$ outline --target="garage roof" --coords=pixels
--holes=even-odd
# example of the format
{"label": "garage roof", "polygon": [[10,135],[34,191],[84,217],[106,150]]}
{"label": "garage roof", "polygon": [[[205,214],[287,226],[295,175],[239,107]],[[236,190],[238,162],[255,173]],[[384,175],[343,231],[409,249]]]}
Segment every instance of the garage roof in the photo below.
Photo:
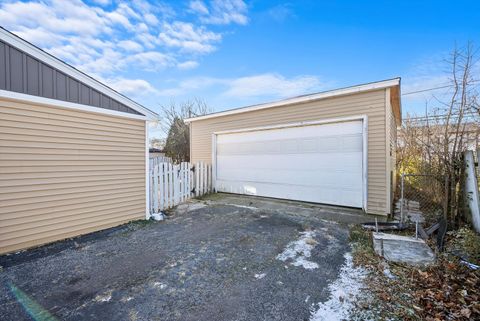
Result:
{"label": "garage roof", "polygon": [[393,87],[398,88],[392,96],[392,103],[398,120],[401,120],[400,91],[400,85],[401,79],[398,77],[396,78],[374,82],[348,87],[322,92],[311,94],[303,95],[278,101],[260,104],[223,111],[196,117],[189,118],[185,120],[187,123],[195,121],[230,115],[265,109],[277,107],[299,103],[303,103],[333,97],[346,95]]}
{"label": "garage roof", "polygon": [[[44,98],[107,109],[122,113],[143,115],[150,119],[157,118],[157,114],[88,75],[1,27],[0,28],[0,95],[9,98],[25,95],[36,96]],[[77,90],[75,99],[69,99],[50,93],[45,95],[42,91],[46,84],[40,86],[43,77],[52,78],[53,74],[58,74],[65,86],[73,86]],[[36,85],[34,91],[24,84],[31,82]],[[56,79],[50,82],[57,82]],[[8,47],[12,49],[7,51]]]}

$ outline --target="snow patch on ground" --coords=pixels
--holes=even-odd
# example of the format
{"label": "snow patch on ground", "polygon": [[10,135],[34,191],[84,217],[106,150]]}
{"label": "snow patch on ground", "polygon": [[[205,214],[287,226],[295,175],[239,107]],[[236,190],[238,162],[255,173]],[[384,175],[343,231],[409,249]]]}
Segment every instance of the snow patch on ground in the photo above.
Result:
{"label": "snow patch on ground", "polygon": [[160,282],[155,282],[154,281],[153,286],[161,289],[165,289],[166,287],[166,285]]}
{"label": "snow patch on ground", "polygon": [[367,275],[367,271],[365,269],[353,266],[353,261],[351,253],[346,253],[345,256],[346,262],[341,268],[339,277],[336,281],[329,285],[330,297],[328,301],[322,303],[318,303],[316,311],[312,311],[310,321],[326,321],[347,320],[351,319],[349,316],[350,311],[355,307],[354,303],[359,296],[364,285],[363,281]]}
{"label": "snow patch on ground", "polygon": [[284,251],[278,255],[277,254],[277,259],[283,261],[291,260],[291,265],[296,266],[301,266],[304,268],[309,270],[318,268],[318,264],[307,259],[311,257],[311,252],[317,243],[314,239],[315,235],[315,231],[306,231],[300,233],[300,237],[298,240],[290,242],[286,247]]}
{"label": "snow patch on ground", "polygon": [[258,208],[250,206],[241,205],[235,204],[226,204],[224,205],[232,206],[240,208],[242,208],[254,210],[258,210]]}
{"label": "snow patch on ground", "polygon": [[205,207],[208,205],[204,202],[198,201],[191,200],[193,201],[188,201],[185,203],[181,204],[177,206],[176,210],[182,212],[187,212],[197,210]]}
{"label": "snow patch on ground", "polygon": [[110,291],[107,292],[102,294],[100,294],[95,297],[95,301],[100,302],[109,302],[111,300],[112,296],[112,292]]}

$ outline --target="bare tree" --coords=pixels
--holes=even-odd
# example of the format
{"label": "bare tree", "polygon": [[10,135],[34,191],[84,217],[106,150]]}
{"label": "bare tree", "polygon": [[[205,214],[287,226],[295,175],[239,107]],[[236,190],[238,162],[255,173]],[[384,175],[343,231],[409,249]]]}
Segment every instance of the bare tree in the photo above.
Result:
{"label": "bare tree", "polygon": [[436,177],[441,180],[444,187],[442,198],[444,215],[451,222],[458,222],[458,211],[460,207],[459,199],[461,187],[463,163],[462,158],[463,152],[470,147],[473,141],[477,143],[480,135],[480,115],[478,111],[478,67],[476,53],[470,43],[465,48],[454,48],[447,63],[450,67],[450,84],[448,92],[448,99],[440,99],[434,96],[434,106],[427,106],[425,116],[408,115],[405,119],[400,134],[401,139],[398,146],[399,166],[400,171],[421,174],[428,174]]}
{"label": "bare tree", "polygon": [[161,125],[166,135],[164,149],[166,156],[171,157],[174,162],[178,162],[189,161],[190,157],[189,126],[183,121],[187,118],[203,115],[209,113],[210,109],[204,101],[199,99],[193,99],[195,100],[179,103],[171,102],[170,104],[162,107],[162,121]]}

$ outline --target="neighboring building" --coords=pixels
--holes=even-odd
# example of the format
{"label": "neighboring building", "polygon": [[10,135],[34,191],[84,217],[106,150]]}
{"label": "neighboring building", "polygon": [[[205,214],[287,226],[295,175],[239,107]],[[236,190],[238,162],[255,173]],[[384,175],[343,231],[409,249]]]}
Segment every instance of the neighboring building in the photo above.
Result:
{"label": "neighboring building", "polygon": [[165,157],[165,153],[162,149],[154,148],[150,148],[149,151],[150,158],[161,157]]}
{"label": "neighboring building", "polygon": [[367,84],[287,99],[281,101],[225,111],[187,119],[190,124],[190,146],[191,162],[202,161],[212,163],[216,191],[246,194],[362,208],[368,213],[384,215],[391,213],[394,184],[396,129],[401,123],[400,78]]}
{"label": "neighboring building", "polygon": [[148,215],[148,157],[147,120],[158,117],[155,113],[136,103],[103,84],[18,37],[0,27],[0,253],[5,253],[107,228]]}

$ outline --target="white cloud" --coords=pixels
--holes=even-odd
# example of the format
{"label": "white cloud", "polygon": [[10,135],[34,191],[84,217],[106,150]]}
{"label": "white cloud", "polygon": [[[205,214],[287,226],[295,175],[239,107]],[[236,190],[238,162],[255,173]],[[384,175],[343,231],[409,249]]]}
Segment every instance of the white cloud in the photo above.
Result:
{"label": "white cloud", "polygon": [[207,7],[203,1],[195,0],[197,1],[192,1],[189,3],[189,7],[191,11],[201,14],[205,15],[209,14],[209,11]]}
{"label": "white cloud", "polygon": [[224,93],[225,95],[233,97],[248,97],[271,96],[282,97],[280,98],[303,94],[308,92],[317,91],[322,88],[322,84],[318,77],[305,75],[306,76],[298,76],[290,79],[278,74],[268,73],[258,75],[243,77],[231,80],[228,83],[228,88]]}
{"label": "white cloud", "polygon": [[237,24],[244,25],[248,23],[247,11],[248,11],[247,6],[243,0],[212,0],[208,6],[202,1],[191,1],[189,5],[190,10],[200,15],[200,19],[203,23],[210,24],[225,25],[234,23]]}
{"label": "white cloud", "polygon": [[315,76],[305,75],[289,78],[283,76],[275,73],[267,73],[263,74],[234,78],[195,77],[181,81],[177,86],[157,91],[160,96],[178,96],[215,86],[218,89],[219,95],[232,98],[244,99],[247,98],[282,98],[294,96],[307,93],[316,92],[326,88],[326,84],[321,82],[319,78]]}
{"label": "white cloud", "polygon": [[[114,1],[98,1],[92,4],[87,4],[80,0],[35,0],[25,1],[16,0],[0,3],[0,21],[4,27],[63,60],[88,73],[93,73],[107,77],[124,72],[130,68],[136,70],[155,71],[168,67],[184,69],[191,69],[197,66],[198,55],[203,55],[214,51],[217,45],[222,39],[221,33],[210,30],[206,26],[178,20],[174,10],[168,5],[158,2],[152,3],[142,0],[132,2]],[[241,5],[236,1],[225,3],[215,1],[211,4],[213,17],[222,5],[231,14]]]}
{"label": "white cloud", "polygon": [[[153,73],[170,68],[187,72],[199,66],[200,57],[217,49],[228,24],[247,24],[247,7],[243,1],[210,1],[207,6],[203,1],[193,1],[181,4],[174,2],[167,4],[142,0],[129,1],[115,0],[27,0],[0,1],[0,24],[5,28],[64,61],[102,81],[123,93],[145,102],[167,96],[175,96],[184,93],[187,88],[203,88],[217,84],[220,91],[229,89],[229,79],[204,78],[202,82],[195,83],[199,78],[186,80],[176,87],[159,90],[148,80],[159,76]],[[224,26],[214,26],[210,24],[223,24]],[[181,15],[175,12],[181,10]]]}
{"label": "white cloud", "polygon": [[189,60],[189,61],[182,62],[177,64],[177,67],[180,69],[184,70],[193,69],[197,67],[198,67],[199,63],[196,61]]}
{"label": "white cloud", "polygon": [[119,42],[118,41],[118,46],[123,49],[130,52],[139,52],[143,50],[143,46],[141,45],[137,42],[130,40],[124,40]]}
{"label": "white cloud", "polygon": [[195,27],[192,23],[179,22],[175,22],[172,24],[164,24],[163,30],[159,35],[160,42],[167,46],[172,47],[178,47],[188,52],[205,53],[212,52],[215,48],[211,43],[221,40],[221,35],[207,30],[203,27]]}
{"label": "white cloud", "polygon": [[168,55],[159,52],[153,51],[143,52],[135,54],[130,55],[125,59],[126,63],[132,64],[139,67],[144,70],[149,71],[157,71],[169,67],[176,65],[176,61]]}
{"label": "white cloud", "polygon": [[147,94],[155,93],[156,89],[148,82],[142,79],[134,79],[117,78],[113,79],[106,80],[111,86],[111,87],[125,95],[136,96]]}

